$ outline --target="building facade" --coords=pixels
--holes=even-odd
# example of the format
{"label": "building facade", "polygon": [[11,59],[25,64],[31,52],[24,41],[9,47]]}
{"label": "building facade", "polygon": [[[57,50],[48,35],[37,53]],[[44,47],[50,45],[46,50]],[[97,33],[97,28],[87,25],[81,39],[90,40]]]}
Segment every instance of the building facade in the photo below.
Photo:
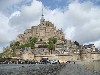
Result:
{"label": "building facade", "polygon": [[23,34],[19,34],[17,37],[16,41],[20,41],[18,42],[22,43],[26,42],[29,38],[30,37],[34,37],[38,38],[38,40],[42,39],[44,42],[48,42],[48,39],[52,37],[57,38],[58,41],[59,39],[61,43],[65,38],[64,33],[62,32],[63,31],[58,29],[57,31],[56,27],[53,26],[55,25],[48,21],[44,21],[46,20],[42,17],[41,16],[40,23],[38,26],[32,26],[31,29],[26,29]]}

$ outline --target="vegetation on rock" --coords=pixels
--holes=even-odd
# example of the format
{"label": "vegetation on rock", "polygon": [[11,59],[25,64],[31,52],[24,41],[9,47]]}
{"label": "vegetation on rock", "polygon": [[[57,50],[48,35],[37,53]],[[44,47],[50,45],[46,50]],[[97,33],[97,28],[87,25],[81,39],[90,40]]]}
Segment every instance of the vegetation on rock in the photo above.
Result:
{"label": "vegetation on rock", "polygon": [[52,54],[52,51],[55,50],[55,45],[57,41],[57,38],[53,38],[55,37],[47,39],[49,40],[48,45],[49,52]]}
{"label": "vegetation on rock", "polygon": [[31,47],[32,49],[36,48],[34,47],[35,43],[39,40],[35,37],[32,38],[31,36],[28,41],[26,43],[22,44],[19,43],[21,42],[16,41],[12,41],[10,44],[10,46],[5,48],[3,52],[3,53],[0,54],[1,59],[3,57],[14,57],[19,56],[21,55],[16,53],[17,51],[17,49],[25,49],[27,47]]}
{"label": "vegetation on rock", "polygon": [[[27,42],[26,42],[22,44],[20,42],[16,41],[11,42],[9,47],[6,47],[3,52],[3,53],[0,54],[0,57],[13,57],[20,56],[20,54],[15,53],[18,51],[16,50],[24,49],[28,47],[31,47],[29,48],[34,49],[35,48],[35,44],[38,40],[38,38],[34,37],[30,37]],[[42,48],[48,48],[50,53],[52,54],[52,51],[55,50],[55,45],[57,41],[57,39],[55,38],[49,38],[48,41],[48,43],[42,41],[42,40],[39,42],[43,42],[43,45],[39,45],[39,47],[38,48],[44,47]]]}

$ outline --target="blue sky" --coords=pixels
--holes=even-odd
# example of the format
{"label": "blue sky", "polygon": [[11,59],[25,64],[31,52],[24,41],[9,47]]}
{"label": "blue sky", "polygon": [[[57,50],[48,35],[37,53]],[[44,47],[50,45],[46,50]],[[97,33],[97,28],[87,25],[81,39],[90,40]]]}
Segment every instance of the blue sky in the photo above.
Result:
{"label": "blue sky", "polygon": [[25,29],[30,28],[32,27],[30,26],[38,25],[41,15],[41,10],[43,5],[44,11],[44,17],[45,19],[50,21],[55,24],[55,26],[59,29],[61,29],[62,28],[65,35],[66,39],[71,39],[72,41],[76,41],[75,40],[81,43],[82,44],[87,43],[93,43],[98,47],[100,47],[100,0],[0,0],[0,51],[2,51],[2,48],[8,46],[11,41],[16,39],[17,35],[23,33]]}
{"label": "blue sky", "polygon": [[[91,2],[96,6],[100,6],[100,0],[38,0],[36,1],[41,1],[45,7],[47,7],[51,9],[52,10],[57,8],[61,8],[62,9],[66,6],[68,6],[71,2],[76,1],[80,2],[81,3],[90,1]],[[20,0],[20,2],[16,4],[10,6],[3,10],[3,12],[9,15],[10,14],[15,11],[20,10],[21,6],[26,5],[30,6],[33,0]],[[1,0],[1,2],[3,1],[5,0]]]}
{"label": "blue sky", "polygon": [[50,7],[50,9],[61,8],[62,8],[67,5],[67,3],[70,1],[66,0],[41,0],[44,5]]}

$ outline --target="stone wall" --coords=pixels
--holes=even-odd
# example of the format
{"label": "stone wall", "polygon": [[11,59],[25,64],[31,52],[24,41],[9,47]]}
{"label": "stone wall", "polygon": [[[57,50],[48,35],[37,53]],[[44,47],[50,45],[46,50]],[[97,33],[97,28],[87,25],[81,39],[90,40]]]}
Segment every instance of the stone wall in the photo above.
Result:
{"label": "stone wall", "polygon": [[38,55],[34,56],[34,59],[38,61],[39,61],[44,57],[48,57],[49,60],[54,60],[55,59],[60,61],[61,62],[73,61],[77,61],[80,60],[80,56],[78,55],[56,55],[52,54],[50,55]]}
{"label": "stone wall", "polygon": [[81,60],[85,60],[89,61],[94,60],[100,60],[100,53],[85,53],[81,54]]}
{"label": "stone wall", "polygon": [[39,61],[44,57],[48,57],[49,60],[54,60],[55,59],[60,61],[61,62],[74,61],[85,61],[83,60],[87,61],[98,60],[100,60],[100,54],[96,53],[87,53],[86,55],[86,53],[79,55],[81,54],[58,54],[60,55],[52,54],[45,54],[41,55],[41,54],[34,55],[30,53],[25,53],[24,55],[23,53],[23,57],[22,55],[23,59],[27,60],[25,59],[33,60],[34,59],[38,61]]}

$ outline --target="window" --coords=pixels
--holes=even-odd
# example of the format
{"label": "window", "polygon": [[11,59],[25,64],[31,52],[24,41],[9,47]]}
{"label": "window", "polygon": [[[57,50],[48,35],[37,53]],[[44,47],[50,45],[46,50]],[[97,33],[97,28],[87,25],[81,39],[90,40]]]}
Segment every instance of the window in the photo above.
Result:
{"label": "window", "polygon": [[41,38],[40,41],[43,41]]}

